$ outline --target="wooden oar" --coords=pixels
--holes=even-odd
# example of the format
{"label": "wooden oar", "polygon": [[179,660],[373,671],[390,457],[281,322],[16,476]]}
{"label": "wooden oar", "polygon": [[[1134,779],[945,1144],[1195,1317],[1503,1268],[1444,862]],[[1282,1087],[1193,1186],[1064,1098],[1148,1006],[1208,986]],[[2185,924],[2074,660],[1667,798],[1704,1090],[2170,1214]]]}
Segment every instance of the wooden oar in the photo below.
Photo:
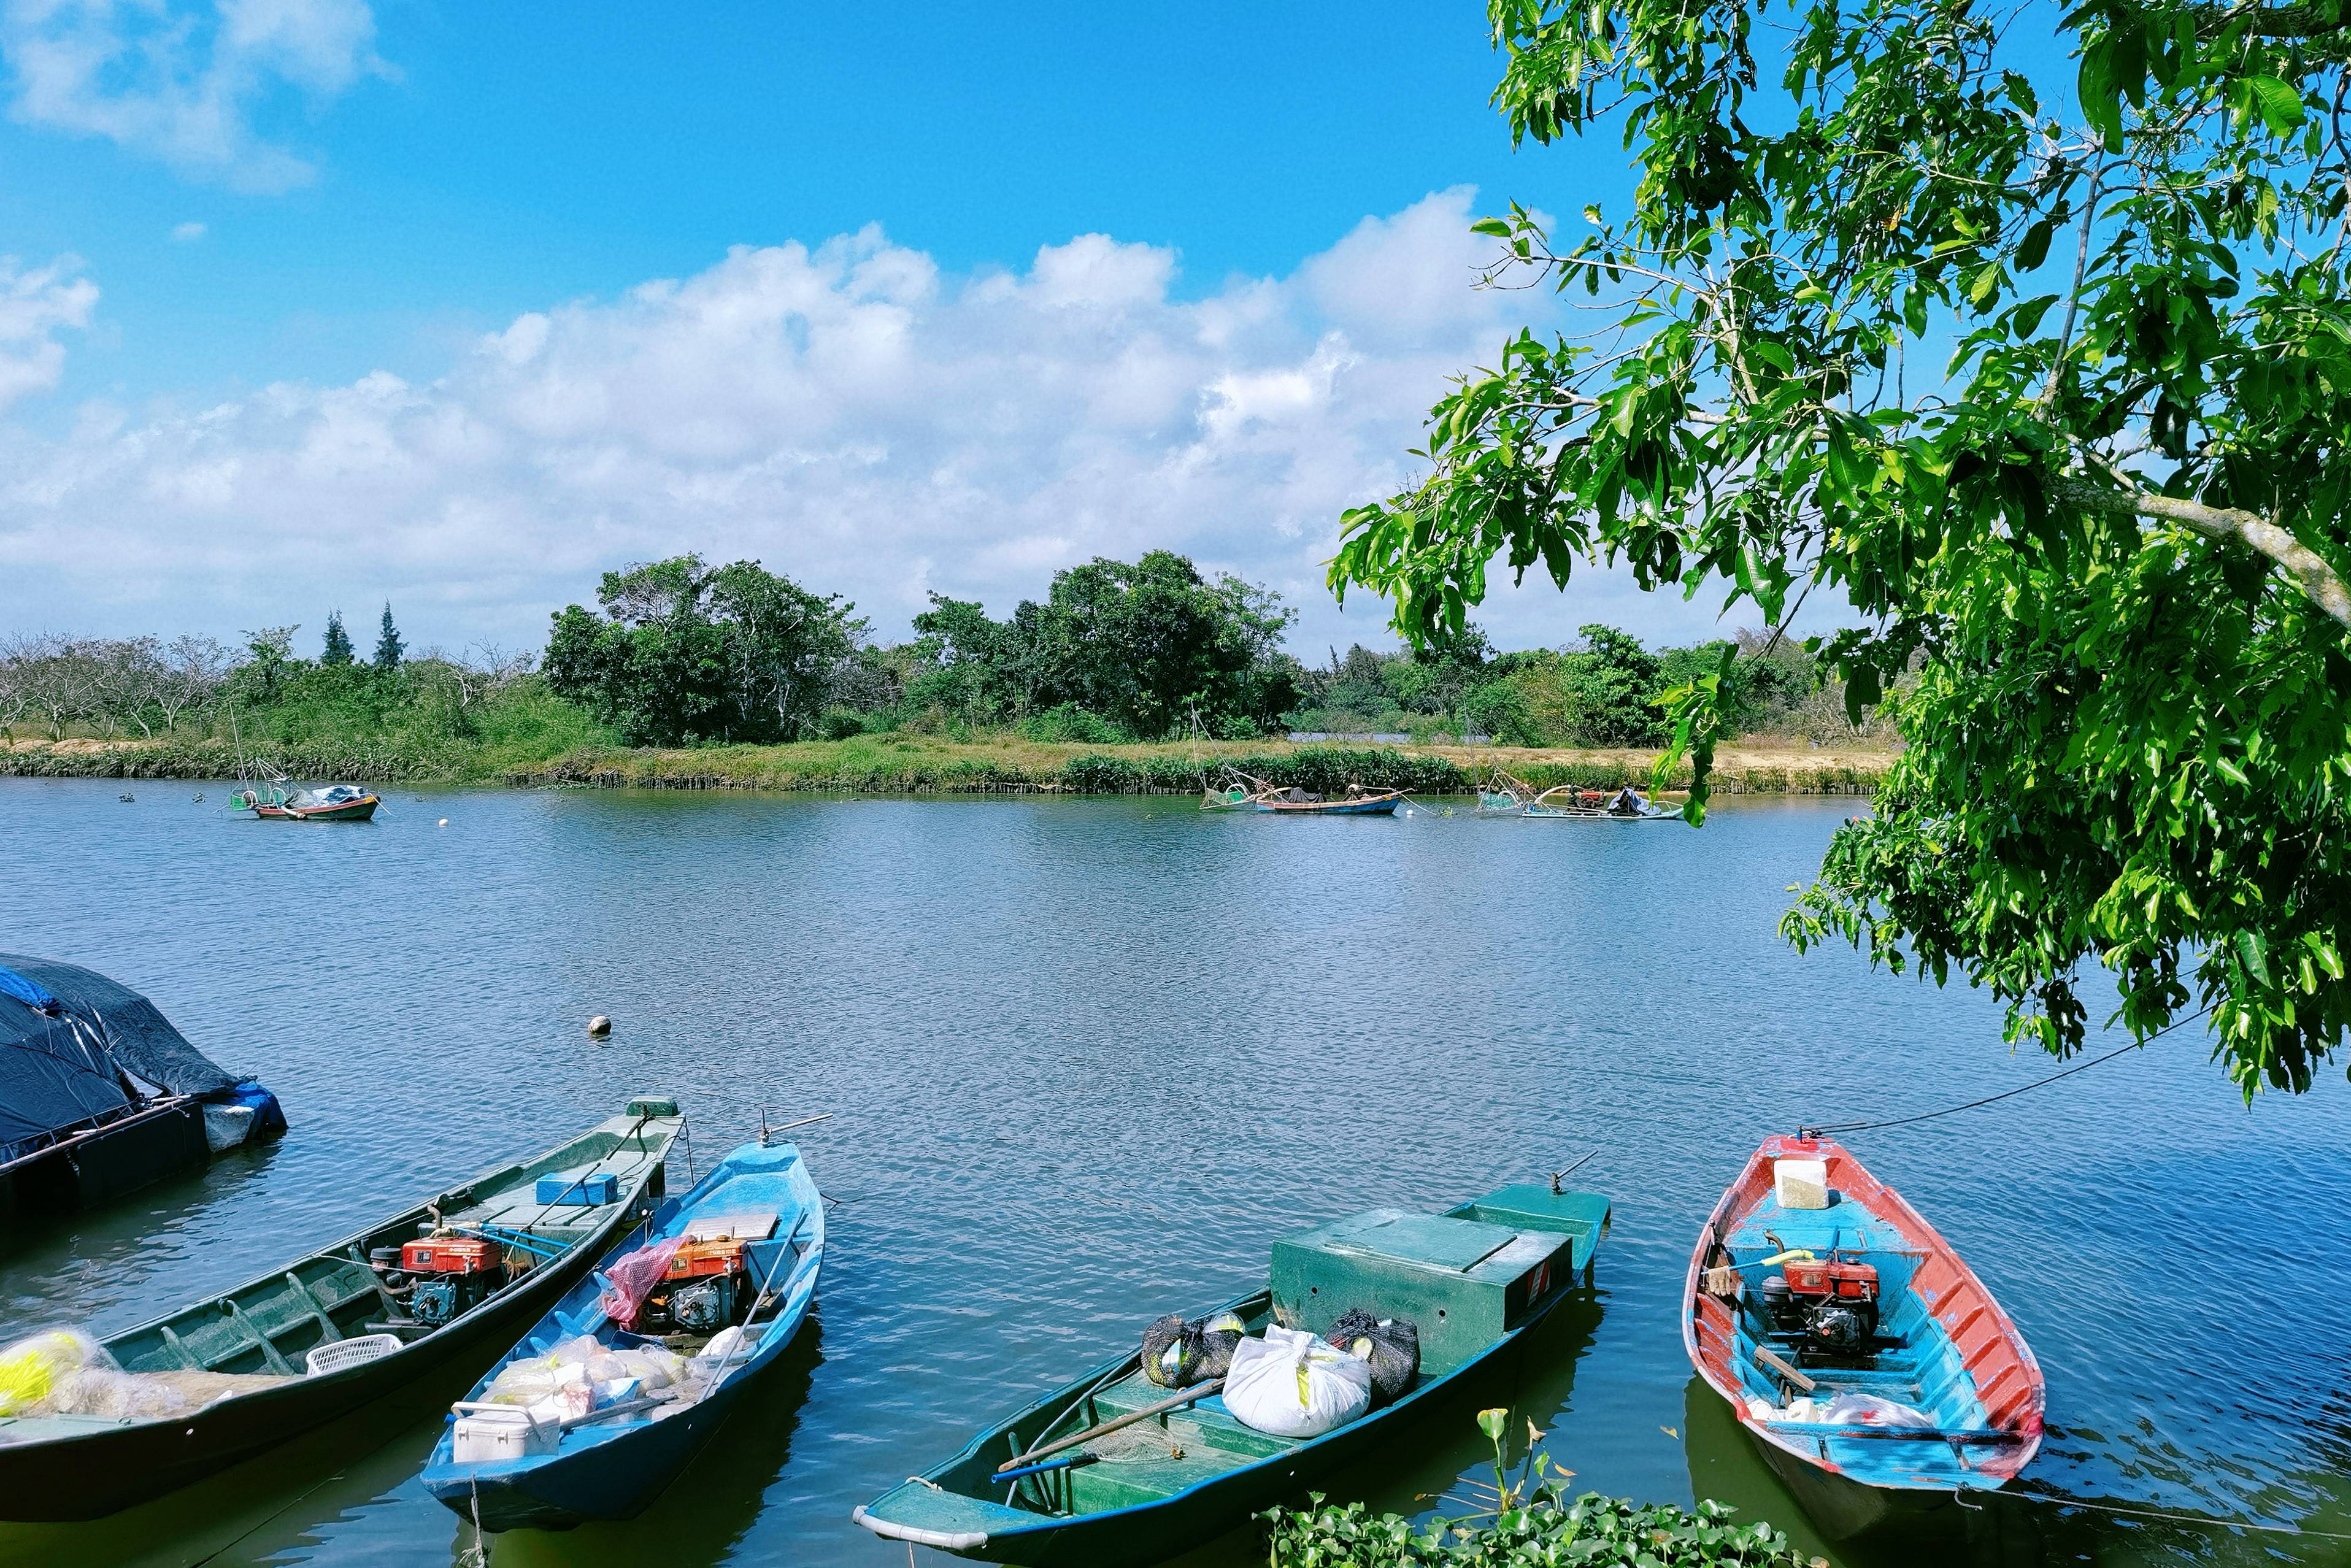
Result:
{"label": "wooden oar", "polygon": [[1000,1476],[1045,1456],[1055,1453],[1220,1392],[1225,1381],[1221,1376],[1185,1391],[1173,1397],[1029,1451],[999,1467],[996,1474]]}

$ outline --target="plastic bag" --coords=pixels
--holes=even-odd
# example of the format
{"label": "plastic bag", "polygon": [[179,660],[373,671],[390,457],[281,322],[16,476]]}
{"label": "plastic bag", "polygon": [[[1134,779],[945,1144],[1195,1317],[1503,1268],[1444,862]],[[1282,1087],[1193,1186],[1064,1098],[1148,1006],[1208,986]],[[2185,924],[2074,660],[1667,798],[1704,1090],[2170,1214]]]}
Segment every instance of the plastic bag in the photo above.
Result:
{"label": "plastic bag", "polygon": [[707,1368],[698,1368],[694,1361],[661,1346],[620,1348],[611,1354],[622,1369],[621,1375],[641,1379],[648,1395],[659,1394],[671,1387],[684,1387]]}
{"label": "plastic bag", "polygon": [[1419,1360],[1416,1323],[1405,1319],[1374,1319],[1369,1311],[1355,1307],[1341,1316],[1323,1335],[1326,1342],[1365,1361],[1370,1368],[1374,1406],[1385,1406],[1409,1390],[1416,1376]]}
{"label": "plastic bag", "polygon": [[607,1317],[624,1329],[633,1330],[647,1297],[666,1276],[668,1267],[685,1239],[682,1235],[660,1239],[618,1259],[601,1276],[607,1287],[599,1303]]}
{"label": "plastic bag", "polygon": [[1147,1378],[1161,1387],[1182,1388],[1227,1374],[1234,1347],[1246,1336],[1246,1326],[1237,1315],[1228,1312],[1188,1322],[1177,1314],[1167,1314],[1149,1324],[1143,1336],[1142,1365]]}
{"label": "plastic bag", "polygon": [[1236,1418],[1254,1429],[1278,1436],[1302,1437],[1321,1435],[1360,1416],[1370,1407],[1372,1393],[1371,1369],[1365,1361],[1332,1346],[1310,1333],[1272,1325],[1262,1340],[1243,1338],[1234,1349],[1222,1394],[1224,1404]]}
{"label": "plastic bag", "polygon": [[1846,1391],[1829,1402],[1821,1419],[1829,1424],[1900,1427],[1933,1427],[1936,1424],[1932,1416],[1917,1407],[1866,1393]]}

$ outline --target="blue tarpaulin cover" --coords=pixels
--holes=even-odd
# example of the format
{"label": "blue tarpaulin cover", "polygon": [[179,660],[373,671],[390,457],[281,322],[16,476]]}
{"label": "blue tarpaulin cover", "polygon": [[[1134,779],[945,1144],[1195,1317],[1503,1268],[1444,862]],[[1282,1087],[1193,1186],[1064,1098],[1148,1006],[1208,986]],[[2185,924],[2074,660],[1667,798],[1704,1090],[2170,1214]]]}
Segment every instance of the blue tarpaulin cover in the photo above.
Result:
{"label": "blue tarpaulin cover", "polygon": [[145,998],[91,970],[52,961],[0,953],[0,1158],[26,1142],[120,1110],[133,1103],[125,1072],[155,1090],[210,1099],[228,1097],[237,1082],[198,1051]]}

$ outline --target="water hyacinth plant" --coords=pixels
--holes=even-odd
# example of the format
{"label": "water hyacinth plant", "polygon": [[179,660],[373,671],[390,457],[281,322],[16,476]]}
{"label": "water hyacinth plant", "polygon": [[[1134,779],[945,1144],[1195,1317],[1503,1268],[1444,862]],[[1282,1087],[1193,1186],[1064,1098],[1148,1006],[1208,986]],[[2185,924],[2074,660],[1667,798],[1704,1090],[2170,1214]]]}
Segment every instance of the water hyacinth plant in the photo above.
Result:
{"label": "water hyacinth plant", "polygon": [[1503,1454],[1509,1411],[1489,1408],[1477,1420],[1495,1449],[1495,1482],[1470,1486],[1484,1508],[1418,1527],[1398,1514],[1369,1512],[1361,1502],[1332,1508],[1316,1493],[1309,1509],[1271,1511],[1271,1568],[1826,1568],[1821,1559],[1808,1559],[1767,1523],[1736,1524],[1725,1505],[1702,1500],[1694,1511],[1587,1493],[1571,1497],[1566,1485],[1573,1477],[1536,1448],[1541,1434],[1529,1423],[1526,1452],[1513,1476]]}

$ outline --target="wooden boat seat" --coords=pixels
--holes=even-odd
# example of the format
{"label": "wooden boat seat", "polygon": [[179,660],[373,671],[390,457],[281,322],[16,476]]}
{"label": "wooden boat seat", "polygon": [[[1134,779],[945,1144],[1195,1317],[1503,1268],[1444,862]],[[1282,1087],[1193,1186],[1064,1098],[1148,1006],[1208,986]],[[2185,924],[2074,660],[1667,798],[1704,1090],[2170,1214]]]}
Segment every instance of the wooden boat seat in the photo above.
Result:
{"label": "wooden boat seat", "polygon": [[[1068,1471],[1070,1494],[1074,1511],[1092,1512],[1157,1501],[1200,1483],[1226,1475],[1236,1467],[1233,1454],[1212,1448],[1196,1450],[1176,1441],[1168,1458],[1145,1460],[1123,1458],[1108,1458]],[[1173,1457],[1173,1449],[1182,1449],[1183,1458]]]}

